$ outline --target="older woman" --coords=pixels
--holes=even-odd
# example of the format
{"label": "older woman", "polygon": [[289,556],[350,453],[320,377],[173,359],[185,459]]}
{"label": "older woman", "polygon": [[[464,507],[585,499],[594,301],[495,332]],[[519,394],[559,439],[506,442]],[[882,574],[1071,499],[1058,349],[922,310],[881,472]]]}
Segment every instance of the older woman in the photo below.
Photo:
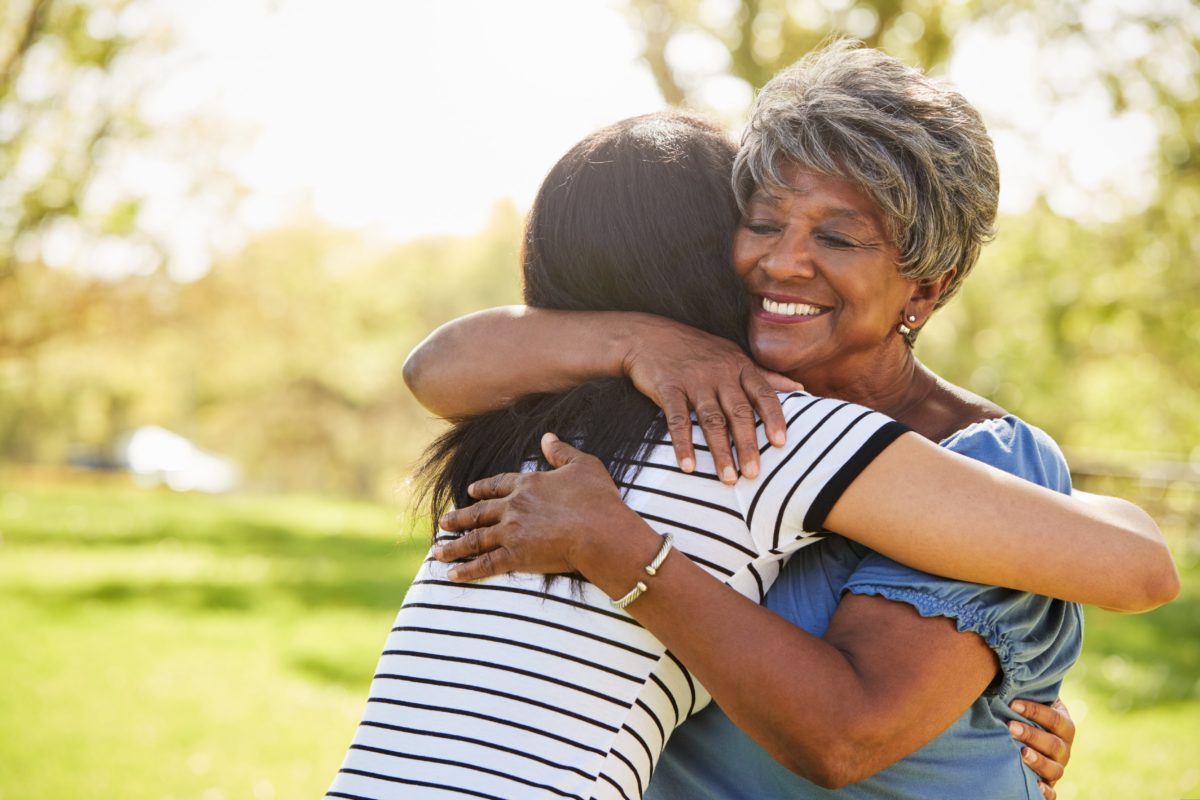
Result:
{"label": "older woman", "polygon": [[[443,547],[439,559],[486,555],[451,571],[456,581],[512,570],[578,570],[612,597],[621,597],[639,578],[647,588],[628,610],[687,665],[720,703],[677,733],[650,790],[666,797],[823,797],[827,787],[847,787],[838,797],[1033,797],[1040,791],[1037,779],[1021,768],[1021,748],[1009,737],[1009,724],[1021,724],[1007,704],[1017,696],[1050,702],[1080,648],[1079,609],[1039,596],[935,578],[835,536],[796,555],[761,608],[728,590],[684,558],[668,557],[650,577],[641,569],[659,549],[659,535],[617,508],[621,499],[599,465],[559,442],[548,453],[559,471],[534,483],[514,474],[478,484],[473,493],[486,507],[451,513],[444,526],[477,531]],[[755,301],[749,336],[756,361],[821,393],[881,410],[935,443],[1059,491],[1070,491],[1066,465],[1049,437],[999,408],[937,377],[914,358],[912,343],[930,315],[956,291],[992,230],[999,181],[991,146],[978,116],[962,98],[876,51],[835,44],[779,75],[761,93],[734,172],[744,219],[735,240],[735,265]],[[782,434],[758,373],[726,344],[665,321],[615,314],[499,314],[464,320],[433,338],[405,371],[417,396],[437,412],[459,414],[528,392],[558,389],[598,375],[627,374],[666,410],[682,468],[735,480],[723,428],[729,419],[745,475],[757,475],[759,445]],[[1169,567],[1143,588],[1147,605],[1170,599],[1178,585]],[[712,450],[693,455],[683,402],[692,404]],[[880,524],[907,501],[902,491],[876,504]],[[972,564],[921,563],[974,578]],[[768,433],[755,432],[750,405],[764,409]],[[734,378],[697,380],[714,369]]]}

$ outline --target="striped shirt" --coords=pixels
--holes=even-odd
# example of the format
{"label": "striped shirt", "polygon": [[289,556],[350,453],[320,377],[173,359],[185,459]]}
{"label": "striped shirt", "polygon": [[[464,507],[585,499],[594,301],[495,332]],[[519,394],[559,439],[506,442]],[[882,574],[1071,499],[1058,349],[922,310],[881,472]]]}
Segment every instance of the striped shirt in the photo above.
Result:
{"label": "striped shirt", "polygon": [[[327,798],[571,798],[575,800],[640,799],[671,730],[710,701],[708,693],[661,643],[593,585],[558,580],[546,592],[541,575],[512,574],[463,585],[446,580],[447,565],[427,558],[410,587],[374,676],[365,714]],[[798,393],[782,398],[789,439],[785,448],[770,447],[760,426],[761,477],[727,486],[718,481],[708,449],[699,443],[695,473],[679,471],[669,442],[653,442],[626,489],[626,502],[660,533],[671,532],[681,553],[743,594],[760,603],[789,553],[818,539],[826,514],[861,470],[906,428],[882,415],[845,402]]]}

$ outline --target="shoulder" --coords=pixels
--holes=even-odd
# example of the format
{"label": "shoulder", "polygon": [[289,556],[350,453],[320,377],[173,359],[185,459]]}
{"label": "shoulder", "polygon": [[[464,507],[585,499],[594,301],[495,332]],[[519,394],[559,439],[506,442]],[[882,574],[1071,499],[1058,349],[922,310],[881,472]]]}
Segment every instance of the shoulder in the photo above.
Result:
{"label": "shoulder", "polygon": [[1045,432],[1013,415],[1010,414],[973,423],[953,433],[941,441],[940,445],[952,451],[985,463],[1040,485],[1065,493],[1071,492],[1070,472],[1065,457],[1056,442]]}
{"label": "shoulder", "polygon": [[[787,442],[780,448],[767,443],[761,424],[758,429],[761,460],[760,476],[754,480],[741,480],[736,487],[746,519],[756,538],[765,535],[771,549],[778,549],[782,541],[804,532],[822,531],[825,516],[858,474],[881,452],[907,430],[902,425],[875,411],[846,401],[797,392],[780,396],[787,427]],[[768,531],[760,531],[759,526],[767,526]]]}

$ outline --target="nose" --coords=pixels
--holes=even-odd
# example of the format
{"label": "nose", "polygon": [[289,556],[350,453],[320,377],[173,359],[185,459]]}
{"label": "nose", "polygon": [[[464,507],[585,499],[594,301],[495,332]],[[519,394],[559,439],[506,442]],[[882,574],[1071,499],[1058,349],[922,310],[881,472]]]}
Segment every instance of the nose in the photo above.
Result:
{"label": "nose", "polygon": [[813,278],[816,274],[816,267],[811,246],[811,237],[797,226],[789,226],[773,243],[769,250],[760,258],[758,266],[773,280],[782,282],[791,279]]}

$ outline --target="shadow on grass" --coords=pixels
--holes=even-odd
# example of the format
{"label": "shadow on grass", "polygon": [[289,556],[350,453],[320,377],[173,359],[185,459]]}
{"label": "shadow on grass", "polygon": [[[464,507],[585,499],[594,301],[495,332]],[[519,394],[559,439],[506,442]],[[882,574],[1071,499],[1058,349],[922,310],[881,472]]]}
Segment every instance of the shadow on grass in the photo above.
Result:
{"label": "shadow on grass", "polygon": [[[357,608],[375,611],[396,608],[403,598],[410,576],[401,577],[395,569],[384,569],[378,560],[360,565],[360,569],[345,569],[331,575],[324,569],[319,576],[277,576],[254,581],[234,582],[204,579],[106,581],[87,585],[43,587],[9,590],[14,594],[33,600],[43,607],[65,612],[87,605],[142,606],[186,612],[250,612],[283,604],[291,604],[306,610]],[[371,577],[371,571],[394,573],[383,577]]]}
{"label": "shadow on grass", "polygon": [[320,655],[309,654],[292,658],[288,665],[302,676],[315,683],[332,684],[351,690],[365,698],[372,679],[372,672],[364,669],[357,659],[346,659],[340,660]]}

